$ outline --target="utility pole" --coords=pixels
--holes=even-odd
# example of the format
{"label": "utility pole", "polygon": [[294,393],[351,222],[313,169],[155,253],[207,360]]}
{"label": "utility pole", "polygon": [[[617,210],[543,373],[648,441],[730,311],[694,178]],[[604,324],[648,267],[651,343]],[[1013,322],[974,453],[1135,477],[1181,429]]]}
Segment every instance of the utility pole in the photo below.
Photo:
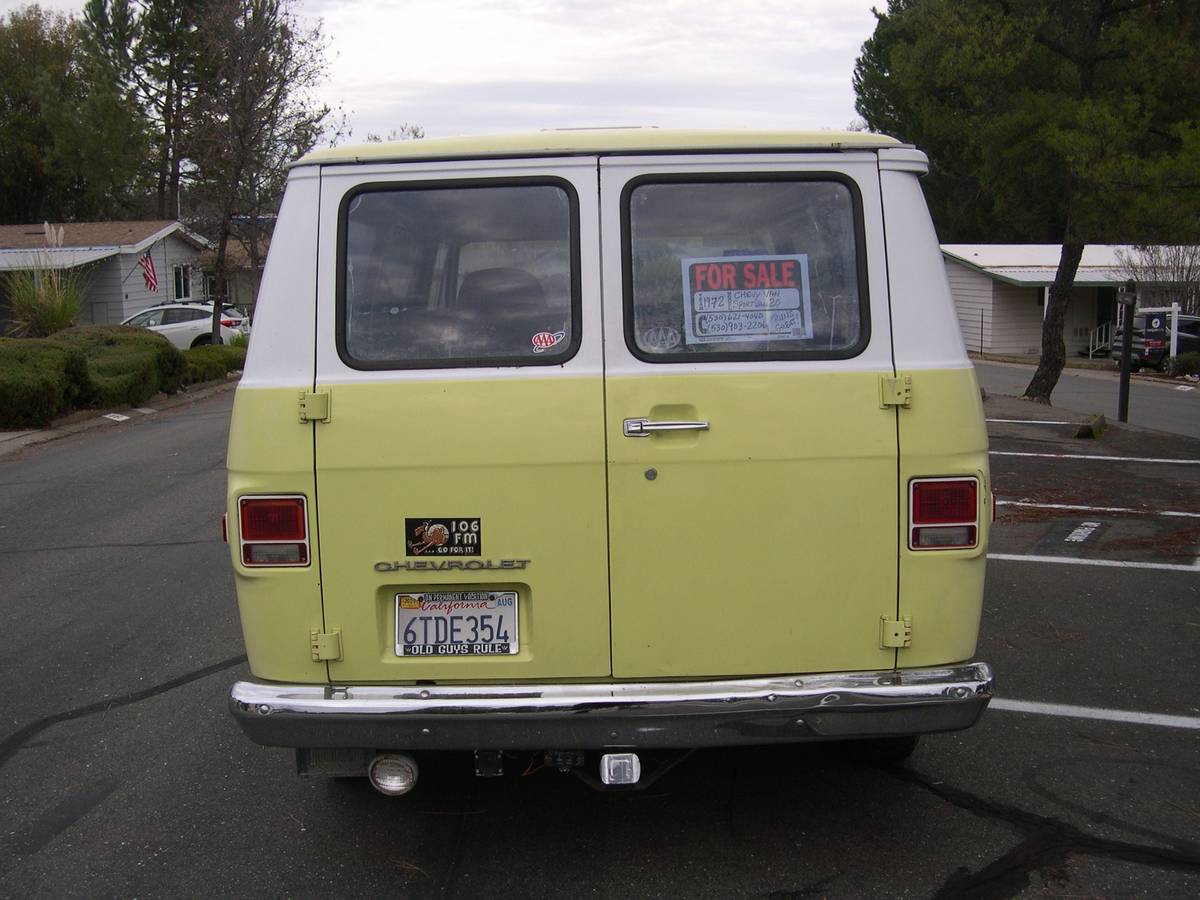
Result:
{"label": "utility pole", "polygon": [[1118,291],[1117,302],[1123,306],[1124,317],[1119,388],[1118,417],[1120,422],[1127,424],[1132,347],[1132,337],[1137,296],[1135,282],[1131,279]]}

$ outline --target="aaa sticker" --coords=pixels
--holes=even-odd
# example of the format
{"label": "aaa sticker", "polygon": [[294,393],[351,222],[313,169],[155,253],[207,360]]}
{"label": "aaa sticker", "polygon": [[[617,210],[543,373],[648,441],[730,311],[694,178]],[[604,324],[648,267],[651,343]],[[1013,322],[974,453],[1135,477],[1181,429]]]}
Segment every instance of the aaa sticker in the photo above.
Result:
{"label": "aaa sticker", "polygon": [[551,332],[545,331],[534,334],[531,338],[534,353],[541,353],[554,347],[563,341],[566,337],[566,331]]}

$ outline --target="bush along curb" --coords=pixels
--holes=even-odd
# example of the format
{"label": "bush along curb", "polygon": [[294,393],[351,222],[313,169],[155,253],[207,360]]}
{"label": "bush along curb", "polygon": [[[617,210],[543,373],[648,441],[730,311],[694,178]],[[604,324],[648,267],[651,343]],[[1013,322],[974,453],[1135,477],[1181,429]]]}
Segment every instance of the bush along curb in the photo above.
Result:
{"label": "bush along curb", "polygon": [[162,336],[146,330],[124,326],[77,326],[40,339],[0,339],[0,429],[46,426],[55,417],[77,409],[119,406],[139,406],[159,391],[172,395],[181,388],[185,375],[185,357]]}

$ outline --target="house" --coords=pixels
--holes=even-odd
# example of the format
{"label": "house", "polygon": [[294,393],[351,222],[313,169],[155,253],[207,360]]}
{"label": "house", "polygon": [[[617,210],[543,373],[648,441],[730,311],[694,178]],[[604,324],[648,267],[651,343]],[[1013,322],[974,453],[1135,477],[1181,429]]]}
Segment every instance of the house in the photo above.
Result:
{"label": "house", "polygon": [[[223,302],[248,311],[253,311],[270,242],[269,235],[258,240],[257,262],[252,259],[245,244],[238,239],[230,238],[226,251],[226,288]],[[200,263],[204,269],[207,281],[207,289],[210,297],[216,294],[216,248],[210,248],[201,255]]]}
{"label": "house", "polygon": [[[1058,267],[1062,246],[1035,244],[944,244],[940,247],[967,351],[990,354],[1035,355],[1040,353],[1042,325],[1049,291]],[[1088,245],[1083,251],[1064,325],[1064,339],[1068,356],[1100,352],[1098,348],[1106,346],[1117,315],[1116,292],[1129,276],[1118,255],[1127,248],[1111,245]]]}
{"label": "house", "polygon": [[[64,223],[62,227],[62,246],[48,246],[44,225],[0,225],[0,272],[34,268],[79,269],[85,281],[85,301],[76,320],[82,324],[116,324],[148,306],[181,300],[207,299],[205,280],[200,273],[198,259],[210,243],[175,220]],[[153,264],[154,281],[139,260],[148,255]],[[0,307],[0,320],[5,312]]]}

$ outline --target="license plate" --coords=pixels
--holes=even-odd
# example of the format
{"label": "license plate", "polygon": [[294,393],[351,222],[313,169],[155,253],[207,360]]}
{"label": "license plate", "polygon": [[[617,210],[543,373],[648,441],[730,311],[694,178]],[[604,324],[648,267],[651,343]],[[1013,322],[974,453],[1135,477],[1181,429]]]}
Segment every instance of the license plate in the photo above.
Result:
{"label": "license plate", "polygon": [[516,592],[474,591],[402,593],[396,595],[395,653],[399,656],[475,656],[516,654],[519,650],[518,629],[518,605]]}

